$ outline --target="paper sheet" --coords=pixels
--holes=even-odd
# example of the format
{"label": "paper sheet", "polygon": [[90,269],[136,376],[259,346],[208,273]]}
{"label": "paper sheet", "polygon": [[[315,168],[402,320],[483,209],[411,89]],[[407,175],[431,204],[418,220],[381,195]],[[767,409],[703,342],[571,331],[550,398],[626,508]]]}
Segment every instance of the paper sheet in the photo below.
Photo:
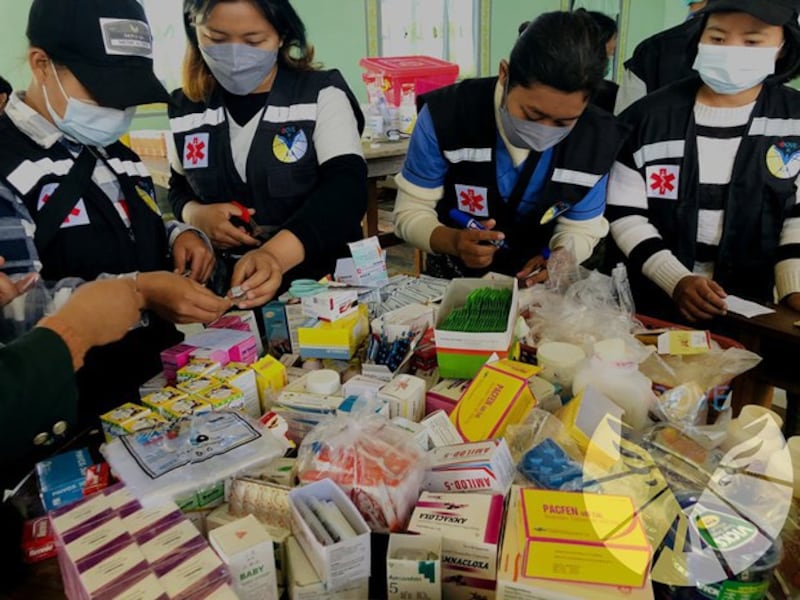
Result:
{"label": "paper sheet", "polygon": [[775,313],[774,310],[757,303],[747,300],[746,300],[734,295],[728,295],[725,299],[728,311],[750,318],[762,315]]}

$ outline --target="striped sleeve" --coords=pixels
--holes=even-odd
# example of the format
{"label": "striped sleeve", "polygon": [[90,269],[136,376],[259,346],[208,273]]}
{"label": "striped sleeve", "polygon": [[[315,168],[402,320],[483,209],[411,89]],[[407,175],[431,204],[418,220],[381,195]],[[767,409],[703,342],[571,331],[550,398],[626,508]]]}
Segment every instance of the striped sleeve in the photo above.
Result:
{"label": "striped sleeve", "polygon": [[5,257],[4,273],[8,275],[25,274],[41,270],[41,265],[36,247],[34,242],[35,226],[26,208],[13,192],[0,182],[0,256]]}
{"label": "striped sleeve", "polygon": [[778,299],[782,300],[787,296],[794,293],[800,293],[800,176],[795,183],[798,188],[795,205],[790,212],[789,216],[784,222],[779,242],[778,259],[775,268],[776,291]]}
{"label": "striped sleeve", "polygon": [[627,258],[631,268],[638,270],[655,283],[670,296],[680,279],[691,273],[674,255],[667,247],[658,231],[648,218],[648,203],[645,182],[640,173],[631,167],[618,161],[612,168],[609,181],[607,215],[614,241]]}

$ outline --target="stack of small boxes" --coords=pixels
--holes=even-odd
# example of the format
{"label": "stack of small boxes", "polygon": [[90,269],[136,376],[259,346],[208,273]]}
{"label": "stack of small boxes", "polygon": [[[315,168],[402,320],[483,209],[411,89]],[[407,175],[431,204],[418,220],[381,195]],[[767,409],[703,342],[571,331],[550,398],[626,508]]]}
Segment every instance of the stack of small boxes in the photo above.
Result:
{"label": "stack of small boxes", "polygon": [[137,597],[186,599],[190,598],[222,600],[236,597],[229,585],[229,572],[190,522],[185,519],[174,503],[146,510],[120,484],[93,496],[51,513],[50,518],[58,550],[58,556],[66,593],[69,598],[86,599],[117,597]]}

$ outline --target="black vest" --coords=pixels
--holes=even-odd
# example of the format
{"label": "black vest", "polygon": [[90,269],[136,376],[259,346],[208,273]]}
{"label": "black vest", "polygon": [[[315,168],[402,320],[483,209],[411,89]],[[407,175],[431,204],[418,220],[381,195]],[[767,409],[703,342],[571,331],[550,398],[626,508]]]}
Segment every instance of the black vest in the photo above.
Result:
{"label": "black vest", "polygon": [[[766,84],[758,98],[736,156],[724,208],[723,230],[713,277],[727,292],[763,301],[773,301],[774,265],[792,252],[800,254],[795,246],[778,247],[785,218],[800,216],[800,206],[796,205],[796,178],[800,172],[800,163],[796,159],[800,150],[800,93],[781,84]],[[699,211],[704,201],[699,192],[699,173],[694,114],[695,97],[702,81],[696,77],[667,87],[633,105],[621,118],[635,127],[619,160],[639,172],[649,187],[657,183],[653,176],[663,167],[670,173],[677,171],[678,200],[648,197],[648,218],[661,234],[665,245],[690,271],[694,266]],[[661,290],[641,275],[641,268],[648,255],[635,256],[636,249],[628,261],[632,264],[631,279],[637,301],[641,306],[667,310],[672,303]],[[636,213],[636,209],[615,206],[608,211],[612,220]]]}
{"label": "black vest", "polygon": [[174,105],[169,108],[170,122],[179,158],[182,162],[186,178],[203,203],[218,203],[236,201],[256,209],[255,219],[260,224],[280,228],[296,213],[317,183],[319,167],[313,141],[316,124],[317,98],[322,89],[333,85],[347,94],[359,123],[359,131],[363,130],[363,117],[357,100],[338,71],[296,71],[286,68],[279,68],[247,160],[247,183],[243,182],[235,168],[222,90],[218,87],[207,102],[191,102],[180,89],[173,92]]}
{"label": "black vest", "polygon": [[[90,282],[102,273],[117,274],[138,271],[172,270],[168,260],[168,242],[162,217],[149,206],[155,207],[155,188],[138,156],[118,141],[105,149],[105,163],[116,175],[129,212],[131,229],[127,228],[107,195],[92,181],[79,199],[75,198],[76,210],[82,198],[90,223],[74,227],[61,227],[47,248],[36,247],[42,264],[42,277],[49,282],[77,276]],[[149,326],[134,329],[118,342],[90,350],[85,359],[85,366],[76,374],[81,404],[81,422],[94,421],[98,415],[124,402],[138,399],[138,386],[160,370],[160,351],[179,342],[183,338],[171,324],[152,314]],[[33,219],[37,220],[39,201],[43,199],[64,179],[74,160],[67,148],[59,142],[46,150],[16,128],[6,115],[0,117],[0,181],[22,199]]]}
{"label": "black vest", "polygon": [[[153,183],[139,157],[120,142],[105,148],[105,163],[117,177],[129,212],[131,229],[126,227],[109,198],[95,183],[90,183],[80,198],[75,198],[76,212],[82,199],[90,223],[73,227],[62,226],[47,248],[36,247],[43,266],[41,274],[45,280],[54,281],[69,277],[79,277],[89,281],[104,273],[115,274],[136,271],[151,271],[169,268],[167,261],[168,247],[163,219],[148,204],[155,206],[155,191]],[[65,177],[74,162],[73,156],[63,144],[57,143],[48,149],[43,148],[16,128],[8,116],[2,116],[0,123],[0,181],[22,199],[32,218],[36,221],[40,202],[48,197]]]}
{"label": "black vest", "polygon": [[[423,96],[421,101],[427,105],[431,114],[440,148],[449,164],[444,184],[444,196],[436,206],[440,223],[457,228],[448,214],[451,209],[459,207],[456,186],[475,186],[487,189],[488,217],[497,220],[496,229],[505,233],[510,249],[497,251],[491,270],[513,274],[548,245],[557,220],[541,225],[542,218],[549,209],[563,202],[571,206],[580,202],[600,179],[608,173],[624,140],[625,128],[611,115],[589,104],[567,138],[555,147],[546,181],[533,210],[523,218],[502,197],[498,188],[495,157],[498,140],[494,101],[497,78],[484,78],[464,81]],[[479,275],[486,271],[475,271],[459,263],[459,268],[466,276]]]}
{"label": "black vest", "polygon": [[644,40],[637,46],[632,57],[625,62],[625,67],[645,83],[647,93],[652,93],[663,87],[695,74],[692,68],[692,60],[688,53],[694,55],[704,19],[693,17],[687,21]]}

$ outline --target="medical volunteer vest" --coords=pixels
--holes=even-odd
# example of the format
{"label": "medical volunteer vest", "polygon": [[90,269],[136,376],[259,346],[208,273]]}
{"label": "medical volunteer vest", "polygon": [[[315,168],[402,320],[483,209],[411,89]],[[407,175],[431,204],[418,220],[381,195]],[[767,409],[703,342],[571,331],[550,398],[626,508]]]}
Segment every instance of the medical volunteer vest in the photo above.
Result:
{"label": "medical volunteer vest", "polygon": [[[582,200],[587,194],[609,171],[624,140],[625,128],[606,112],[589,105],[568,136],[554,148],[552,160],[544,184],[533,209],[523,217],[500,193],[497,182],[496,155],[499,135],[496,124],[494,100],[497,78],[470,79],[423,96],[421,102],[428,106],[434,124],[438,142],[449,168],[444,183],[444,196],[438,203],[436,209],[440,222],[451,227],[457,227],[448,214],[453,207],[462,210],[462,202],[486,202],[485,219],[492,218],[498,222],[495,229],[505,234],[509,249],[497,251],[491,270],[514,274],[548,245],[556,223],[556,218],[542,220],[545,215],[561,214]],[[479,275],[484,271],[472,270],[461,264],[459,268],[466,276]]]}
{"label": "medical volunteer vest", "polygon": [[[105,149],[104,163],[116,175],[131,225],[128,229],[108,196],[94,182],[88,181],[81,193],[70,201],[74,206],[46,247],[36,246],[43,266],[41,273],[44,280],[53,281],[69,277],[79,277],[88,281],[103,273],[116,274],[137,271],[151,271],[167,268],[168,247],[164,223],[156,205],[154,184],[139,157],[118,141]],[[51,196],[65,179],[76,160],[63,144],[57,143],[48,149],[43,148],[17,129],[8,117],[1,117],[0,125],[0,180],[22,199],[34,221],[39,225],[42,210]]]}
{"label": "medical volunteer vest", "polygon": [[338,71],[297,71],[287,68],[279,68],[267,104],[262,112],[247,161],[245,184],[235,168],[222,89],[218,87],[207,102],[191,102],[180,89],[172,93],[175,104],[169,108],[170,123],[176,146],[186,177],[201,201],[207,204],[237,201],[256,210],[255,220],[260,224],[280,228],[296,213],[317,183],[319,166],[313,142],[319,92],[326,87],[335,86],[345,92],[359,121],[359,131],[363,130],[363,117],[356,99]]}
{"label": "medical volunteer vest", "polygon": [[[641,274],[643,263],[658,251],[667,248],[691,271],[695,263],[698,217],[700,209],[725,210],[722,234],[714,267],[714,278],[727,292],[763,301],[772,301],[775,263],[788,258],[800,258],[800,247],[793,245],[778,246],[785,218],[800,216],[800,205],[796,204],[796,179],[800,171],[800,93],[781,84],[766,84],[757,100],[739,147],[727,191],[718,198],[701,196],[694,115],[695,100],[701,81],[696,77],[667,87],[635,104],[622,115],[622,120],[634,124],[635,128],[620,156],[622,162],[640,173],[647,185],[648,205],[646,215],[659,232],[663,241],[655,238],[636,247],[629,258],[631,281],[640,311],[672,303],[667,295]],[[613,205],[608,212],[610,221],[641,213],[639,209]]]}
{"label": "medical volunteer vest", "polygon": [[[37,249],[42,266],[41,275],[48,282],[76,276],[91,282],[101,274],[118,274],[140,271],[172,270],[168,258],[168,243],[164,223],[156,205],[153,183],[139,157],[120,142],[105,148],[104,164],[116,175],[131,225],[129,230],[109,197],[93,181],[87,181],[82,192],[70,201],[73,207],[45,247],[36,239]],[[133,329],[121,341],[90,350],[85,359],[85,365],[76,375],[81,402],[82,420],[92,419],[114,406],[138,398],[138,386],[160,370],[160,351],[179,342],[182,338],[173,325],[152,314],[148,326]],[[0,180],[22,199],[38,228],[44,224],[41,219],[48,200],[69,177],[70,170],[77,161],[61,142],[48,149],[43,148],[17,129],[8,117],[0,117]],[[85,146],[81,153],[90,152]]]}

